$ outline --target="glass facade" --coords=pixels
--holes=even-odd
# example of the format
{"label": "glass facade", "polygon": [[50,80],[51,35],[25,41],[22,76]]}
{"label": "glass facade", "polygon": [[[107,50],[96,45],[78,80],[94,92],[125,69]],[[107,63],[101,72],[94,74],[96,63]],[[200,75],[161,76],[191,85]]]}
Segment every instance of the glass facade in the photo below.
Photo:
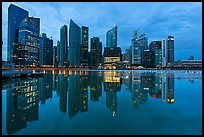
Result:
{"label": "glass facade", "polygon": [[60,43],[59,58],[59,64],[57,65],[62,66],[67,66],[68,64],[67,65],[68,61],[68,41],[67,30],[67,26],[65,25],[61,27],[60,32]]}
{"label": "glass facade", "polygon": [[19,7],[12,4],[11,4],[8,9],[8,41],[7,45],[8,43],[7,52],[7,61],[9,61],[13,62],[13,58],[15,53],[14,52],[14,47],[18,45],[16,45],[18,41],[18,34],[19,26],[23,20],[27,17],[28,17],[29,12]]}
{"label": "glass facade", "polygon": [[81,66],[88,66],[88,40],[89,38],[88,33],[89,35],[88,31],[89,31],[88,27],[82,26],[81,29],[81,41],[80,56],[80,62]]}
{"label": "glass facade", "polygon": [[172,36],[168,36],[168,37],[162,40],[162,66],[167,66],[169,62],[170,63],[173,63],[174,61],[174,37]]}
{"label": "glass facade", "polygon": [[40,20],[39,18],[27,17],[21,23],[19,27],[18,40],[18,46],[15,47],[16,57],[14,61],[17,64],[15,65],[30,67],[37,67],[39,64],[39,42],[40,36],[39,38],[40,28]]}
{"label": "glass facade", "polygon": [[115,27],[108,31],[106,35],[106,47],[117,47],[117,26],[115,26]]}
{"label": "glass facade", "polygon": [[99,37],[94,37],[92,38],[91,39],[91,50],[90,63],[90,67],[92,68],[96,68],[98,67],[101,62],[102,64],[102,41],[101,43]]}
{"label": "glass facade", "polygon": [[148,40],[145,34],[139,35],[139,32],[137,31],[135,31],[133,35],[132,44],[132,64],[135,65],[142,65],[142,61],[144,57],[143,53],[145,49],[146,50],[148,47]]}
{"label": "glass facade", "polygon": [[152,57],[152,62],[151,62],[154,67],[159,66],[163,65],[162,64],[162,54],[161,45],[161,41],[154,41],[150,43],[149,48],[149,49],[152,54],[151,59]]}
{"label": "glass facade", "polygon": [[106,47],[104,49],[104,68],[107,69],[115,69],[116,67],[116,62],[117,62],[121,61],[122,57],[121,52],[121,48],[119,47],[112,48]]}
{"label": "glass facade", "polygon": [[80,46],[81,44],[80,39],[81,41],[80,36],[80,28],[71,18],[70,22],[69,33],[69,55],[70,67],[79,67],[80,65]]}
{"label": "glass facade", "polygon": [[40,37],[40,66],[47,65],[53,65],[53,57],[52,59],[53,55],[53,40],[48,38],[47,38],[45,33],[42,33],[42,37]]}

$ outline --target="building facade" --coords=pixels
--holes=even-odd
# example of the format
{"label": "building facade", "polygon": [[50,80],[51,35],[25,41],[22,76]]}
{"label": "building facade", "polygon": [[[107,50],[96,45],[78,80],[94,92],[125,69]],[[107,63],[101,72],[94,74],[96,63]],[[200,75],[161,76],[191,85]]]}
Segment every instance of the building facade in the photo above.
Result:
{"label": "building facade", "polygon": [[80,55],[80,66],[88,66],[88,42],[89,38],[88,33],[89,35],[88,31],[89,31],[88,27],[82,26],[81,29],[81,40]]}
{"label": "building facade", "polygon": [[167,64],[172,64],[174,61],[174,37],[172,36],[168,36],[168,37],[162,40],[162,66],[165,67],[169,65]]}
{"label": "building facade", "polygon": [[139,32],[137,31],[135,31],[133,35],[132,44],[132,65],[134,65],[138,66],[142,65],[142,61],[144,57],[143,54],[144,50],[148,49],[148,39],[145,34],[139,35]]}
{"label": "building facade", "polygon": [[90,68],[96,68],[94,69],[98,68],[98,67],[102,62],[102,41],[101,43],[99,37],[94,37],[92,38],[91,39],[91,49],[90,64]]}
{"label": "building facade", "polygon": [[150,43],[149,48],[149,49],[152,55],[151,58],[152,63],[151,61],[151,63],[153,67],[161,67],[162,65],[162,52],[161,45],[161,41],[154,41]]}
{"label": "building facade", "polygon": [[68,26],[64,25],[60,28],[60,48],[59,53],[60,51],[59,56],[59,64],[57,64],[61,67],[67,67],[68,65],[68,40],[67,31],[67,27]]}
{"label": "building facade", "polygon": [[35,67],[39,66],[39,42],[40,36],[39,38],[40,28],[40,20],[39,18],[27,17],[21,23],[19,27],[18,40],[18,47],[17,45],[14,49],[15,54],[14,57],[14,64],[15,62],[17,66],[31,67]]}
{"label": "building facade", "polygon": [[29,13],[29,12],[19,7],[12,4],[11,4],[8,9],[8,41],[7,45],[8,43],[7,52],[7,61],[13,62],[14,54],[15,54],[14,52],[14,48],[16,45],[18,41],[18,38],[19,26],[24,19],[28,17]]}
{"label": "building facade", "polygon": [[40,49],[39,53],[40,57],[39,60],[40,66],[47,67],[51,67],[53,64],[53,57],[52,59],[53,55],[53,40],[48,38],[47,37],[45,33],[42,33],[42,37],[40,37]]}
{"label": "building facade", "polygon": [[107,31],[106,36],[106,47],[113,47],[111,48],[117,47],[117,26],[116,26],[110,30]]}
{"label": "building facade", "polygon": [[121,60],[121,48],[119,47],[112,48],[106,47],[104,49],[104,69],[116,69],[116,62],[120,62]]}
{"label": "building facade", "polygon": [[57,67],[58,66],[57,63],[58,65],[57,60],[57,46],[53,46],[53,63],[54,67]]}
{"label": "building facade", "polygon": [[80,65],[80,47],[81,43],[80,40],[81,40],[80,36],[81,38],[80,34],[81,30],[80,32],[80,28],[71,18],[70,22],[69,33],[69,57],[70,67],[79,67]]}

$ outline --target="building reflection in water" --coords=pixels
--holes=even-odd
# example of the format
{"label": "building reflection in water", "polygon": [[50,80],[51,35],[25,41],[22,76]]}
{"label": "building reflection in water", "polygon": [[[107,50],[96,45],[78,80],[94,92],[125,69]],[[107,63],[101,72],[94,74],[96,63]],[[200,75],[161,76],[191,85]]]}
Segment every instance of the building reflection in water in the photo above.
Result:
{"label": "building reflection in water", "polygon": [[117,109],[117,96],[121,89],[121,85],[124,84],[126,90],[130,92],[133,103],[138,110],[141,106],[140,104],[144,104],[148,100],[148,96],[152,98],[158,98],[165,102],[170,103],[174,103],[174,77],[165,74],[159,73],[157,74],[151,73],[119,72],[111,71],[100,72],[84,71],[66,71],[45,71],[46,75],[42,77],[38,78],[30,78],[11,83],[6,85],[7,92],[7,96],[6,127],[7,133],[10,134],[14,133],[22,129],[27,127],[27,122],[37,120],[39,119],[39,103],[45,105],[47,100],[51,100],[53,96],[53,92],[57,92],[57,98],[59,98],[59,110],[67,115],[69,115],[69,119],[72,119],[77,113],[82,112],[88,112],[88,104],[89,102],[88,97],[90,94],[90,101],[94,103],[99,101],[102,96],[102,86],[104,86],[104,90],[106,101],[106,107],[112,111],[112,115],[116,117]]}
{"label": "building reflection in water", "polygon": [[7,96],[6,115],[6,129],[8,134],[11,134],[16,132],[22,129],[27,127],[27,122],[34,121],[39,119],[39,102],[38,104],[39,98],[39,91],[37,87],[38,83],[38,81],[35,77],[34,79],[28,79],[19,81],[15,83],[9,84],[7,88]]}
{"label": "building reflection in water", "polygon": [[104,90],[106,93],[106,105],[109,109],[113,110],[112,111],[114,117],[117,111],[117,91],[118,93],[121,89],[121,82],[120,73],[116,72],[108,71],[110,72],[104,72]]}

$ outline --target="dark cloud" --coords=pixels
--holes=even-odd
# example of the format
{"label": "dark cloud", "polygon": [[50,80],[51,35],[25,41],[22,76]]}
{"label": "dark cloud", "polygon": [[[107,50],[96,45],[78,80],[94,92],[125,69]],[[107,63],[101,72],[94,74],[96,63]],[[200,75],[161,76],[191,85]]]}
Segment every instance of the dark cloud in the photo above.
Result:
{"label": "dark cloud", "polygon": [[[60,27],[65,24],[69,26],[70,19],[72,19],[80,26],[84,25],[89,27],[90,33],[90,38],[94,36],[98,36],[103,43],[103,47],[105,47],[105,36],[106,32],[114,26],[114,24],[118,26],[118,45],[122,48],[123,54],[126,48],[129,48],[134,30],[139,29],[141,33],[145,33],[148,37],[149,43],[154,40],[161,40],[169,35],[173,35],[175,38],[175,55],[176,59],[184,59],[189,58],[190,54],[196,56],[197,60],[202,58],[202,9],[202,2],[130,2],[95,2],[97,3],[91,2],[61,2],[57,3],[42,2],[44,3],[36,2],[15,2],[15,4],[29,11],[30,16],[40,17],[41,21],[41,33],[46,32],[48,36],[52,36],[55,45],[59,39],[59,33]],[[2,37],[3,41],[7,41],[7,31],[8,7],[10,3],[4,1],[2,4]],[[3,59],[5,59],[6,51],[6,46],[3,46]]]}

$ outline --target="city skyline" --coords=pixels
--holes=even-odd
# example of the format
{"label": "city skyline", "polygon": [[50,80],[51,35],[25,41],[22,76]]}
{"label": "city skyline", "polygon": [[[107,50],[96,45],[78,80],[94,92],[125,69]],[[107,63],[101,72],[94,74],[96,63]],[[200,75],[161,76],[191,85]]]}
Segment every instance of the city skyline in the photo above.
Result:
{"label": "city skyline", "polygon": [[[118,28],[118,43],[117,47],[121,47],[123,54],[125,50],[130,47],[133,34],[134,31],[138,29],[148,37],[148,46],[153,41],[160,41],[169,35],[175,36],[175,60],[187,60],[191,55],[195,57],[195,59],[202,59],[202,25],[201,16],[202,12],[201,8],[202,4],[197,2],[191,3],[187,3],[183,2],[179,3],[165,3],[159,2],[150,3],[152,2],[144,3],[139,2],[129,3],[131,2],[123,3],[103,3],[99,2],[95,3],[91,2],[72,3],[66,2],[67,3],[47,2],[40,3],[38,2],[33,3],[31,2],[27,3],[23,2],[12,2],[12,4],[16,5],[28,11],[30,17],[40,18],[40,34],[46,33],[49,39],[52,36],[54,46],[57,45],[57,41],[60,40],[60,29],[63,24],[69,26],[69,20],[72,19],[80,26],[85,26],[89,27],[89,38],[94,37],[99,37],[102,42],[102,48],[106,47],[106,32],[116,25]],[[8,22],[8,7],[11,3],[9,2],[3,2],[2,7],[2,39],[3,43],[2,52],[2,59],[7,61],[7,44]],[[162,6],[165,11],[159,12]],[[90,50],[90,38],[89,40],[89,52]],[[44,12],[49,9],[50,13]],[[86,14],[80,14],[82,13],[88,13]],[[103,20],[107,20],[104,23]],[[36,11],[36,6],[38,7]],[[127,17],[127,15],[132,15]]]}

